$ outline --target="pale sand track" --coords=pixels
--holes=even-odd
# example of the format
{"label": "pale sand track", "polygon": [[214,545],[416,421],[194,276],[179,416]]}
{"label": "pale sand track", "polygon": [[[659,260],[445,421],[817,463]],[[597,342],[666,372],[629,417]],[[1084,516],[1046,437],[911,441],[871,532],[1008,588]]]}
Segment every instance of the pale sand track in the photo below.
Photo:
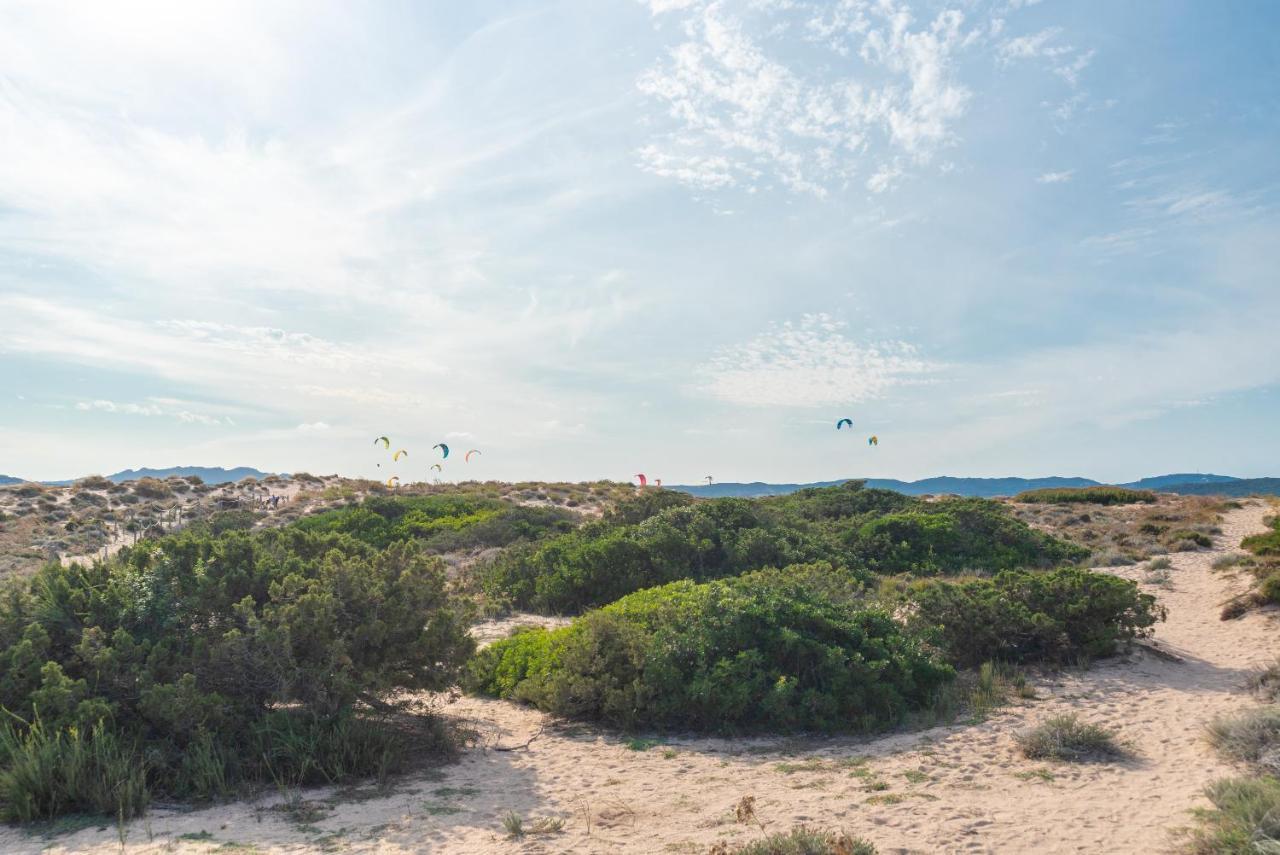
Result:
{"label": "pale sand track", "polygon": [[[281,796],[189,812],[159,810],[127,827],[127,852],[209,852],[231,842],[270,852],[703,852],[716,840],[745,841],[760,835],[759,827],[736,824],[731,811],[742,795],[754,795],[758,817],[770,832],[800,824],[846,831],[872,839],[881,852],[1146,853],[1168,850],[1170,829],[1185,825],[1205,783],[1231,771],[1216,759],[1203,740],[1203,725],[1215,716],[1253,703],[1244,688],[1248,674],[1280,653],[1280,623],[1274,609],[1226,622],[1219,620],[1219,604],[1244,584],[1211,569],[1213,559],[1234,549],[1244,535],[1260,530],[1267,508],[1253,503],[1228,513],[1213,551],[1172,555],[1172,589],[1152,588],[1170,611],[1156,638],[1186,659],[1178,664],[1140,652],[1093,668],[1036,680],[1038,699],[1003,711],[983,723],[877,739],[672,739],[646,751],[629,750],[619,735],[593,729],[556,727],[541,713],[506,703],[463,698],[446,706],[447,712],[472,721],[490,745],[517,746],[545,728],[523,751],[474,750],[435,779],[421,776],[401,782],[391,795],[338,804],[304,831],[271,808]],[[1029,762],[1016,756],[1013,733],[1048,716],[1070,710],[1119,730],[1138,758],[1122,764],[1073,766]],[[0,852],[120,852],[117,830],[89,829],[48,842],[12,829],[0,829]],[[507,812],[564,818],[563,832],[512,842],[502,834],[501,817]],[[783,771],[778,764],[807,762],[815,769]],[[863,756],[871,758],[862,768],[833,762]],[[205,842],[179,839],[202,831],[213,836]],[[311,790],[304,798],[321,801],[331,793]],[[888,789],[872,790],[865,769]],[[1140,579],[1140,569],[1127,567],[1123,574]]]}

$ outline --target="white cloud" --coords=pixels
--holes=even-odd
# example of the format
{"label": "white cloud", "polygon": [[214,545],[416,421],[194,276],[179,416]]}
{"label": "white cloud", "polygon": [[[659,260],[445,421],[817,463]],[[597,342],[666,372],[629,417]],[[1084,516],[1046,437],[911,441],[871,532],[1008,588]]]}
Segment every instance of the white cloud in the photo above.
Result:
{"label": "white cloud", "polygon": [[[846,184],[865,167],[887,176],[896,157],[927,164],[938,150],[957,142],[953,125],[965,112],[972,93],[955,77],[955,56],[974,41],[959,10],[947,10],[918,26],[906,6],[890,2],[841,4],[835,8],[799,2],[756,4],[738,12],[722,2],[681,3],[684,40],[638,79],[639,90],[665,106],[669,124],[638,152],[641,168],[700,190],[737,186],[751,191],[779,184],[791,191],[821,196]],[[856,55],[860,62],[859,74],[833,73],[825,59],[806,67],[794,59],[802,39],[823,44],[839,57]],[[873,175],[868,183],[885,190],[887,181]]]}
{"label": "white cloud", "polygon": [[183,423],[211,426],[234,426],[234,421],[229,417],[220,417],[181,408],[174,408],[167,404],[178,403],[169,399],[151,399],[145,404],[130,402],[118,402],[102,399],[82,401],[75,405],[76,410],[84,412],[93,411],[149,417],[161,416],[171,418]]}
{"label": "white cloud", "polygon": [[891,188],[894,183],[902,174],[901,168],[896,164],[883,164],[866,182],[867,189],[875,193],[881,193]]}
{"label": "white cloud", "polygon": [[296,430],[303,433],[313,433],[326,432],[331,430],[331,426],[323,421],[318,421],[310,423],[302,423],[297,426]]}
{"label": "white cloud", "polygon": [[844,324],[824,314],[804,315],[797,324],[785,323],[739,346],[725,348],[697,371],[702,381],[697,391],[725,401],[744,405],[809,407],[855,403],[883,396],[896,385],[921,377],[939,368],[923,360],[912,346],[902,341],[859,343],[844,335]]}
{"label": "white cloud", "polygon": [[1043,173],[1036,178],[1036,182],[1042,184],[1056,184],[1069,182],[1074,177],[1074,170],[1068,170],[1064,171],[1048,172]]}
{"label": "white cloud", "polygon": [[1008,39],[1000,43],[996,53],[1005,64],[1015,60],[1046,56],[1055,57],[1072,53],[1075,49],[1068,45],[1058,45],[1053,43],[1060,37],[1062,31],[1060,27],[1049,27],[1034,33]]}

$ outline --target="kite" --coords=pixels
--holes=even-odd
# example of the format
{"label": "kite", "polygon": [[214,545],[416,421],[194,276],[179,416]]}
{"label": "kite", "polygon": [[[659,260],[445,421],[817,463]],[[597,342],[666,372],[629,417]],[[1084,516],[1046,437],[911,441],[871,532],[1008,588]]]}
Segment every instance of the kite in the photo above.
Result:
{"label": "kite", "polygon": [[472,455],[478,455],[482,453],[476,449],[470,449],[464,456],[464,462],[469,462]]}
{"label": "kite", "polygon": [[442,468],[441,464],[437,463],[431,465],[430,469],[442,472]]}
{"label": "kite", "polygon": [[394,453],[393,457],[393,461],[398,461],[399,458],[403,456],[407,456],[408,454],[407,450],[401,449]]}
{"label": "kite", "polygon": [[655,479],[655,486],[659,488],[661,488],[662,484],[662,480],[660,479]]}
{"label": "kite", "polygon": [[840,418],[836,423],[836,429],[839,430],[846,425],[851,428],[853,424],[852,420],[848,418]]}
{"label": "kite", "polygon": [[389,450],[390,444],[389,438],[386,436],[381,436],[376,438],[373,442],[374,446],[380,443],[382,443],[385,449]]}
{"label": "kite", "polygon": [[446,459],[449,455],[449,445],[441,443],[433,446],[433,450],[436,449],[440,449],[442,452],[442,459]]}
{"label": "kite", "polygon": [[642,473],[638,473],[635,477],[639,480],[640,486],[643,487],[647,486],[648,482],[646,476]]}
{"label": "kite", "polygon": [[706,475],[704,479],[709,487],[712,484],[713,480],[713,476],[708,475],[707,477]]}
{"label": "kite", "polygon": [[873,446],[878,446],[878,436],[873,435],[868,438],[868,445]]}
{"label": "kite", "polygon": [[389,488],[393,488],[397,486],[400,479],[397,476],[393,476],[387,480],[386,485]]}

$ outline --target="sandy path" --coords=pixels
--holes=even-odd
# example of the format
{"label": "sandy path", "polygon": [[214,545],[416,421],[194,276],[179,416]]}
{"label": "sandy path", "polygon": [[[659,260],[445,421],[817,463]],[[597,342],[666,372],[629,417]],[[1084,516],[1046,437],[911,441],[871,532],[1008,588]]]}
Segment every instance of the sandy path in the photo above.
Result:
{"label": "sandy path", "polygon": [[[1219,604],[1244,584],[1211,569],[1212,560],[1261,527],[1266,508],[1255,504],[1228,513],[1213,551],[1172,555],[1171,589],[1152,588],[1170,610],[1156,637],[1187,660],[1177,664],[1138,652],[1082,673],[1068,672],[1036,682],[1039,698],[1005,710],[985,722],[877,739],[670,739],[646,750],[631,750],[617,734],[588,728],[558,727],[540,713],[506,703],[464,698],[446,707],[481,730],[484,744],[441,773],[402,782],[393,793],[362,801],[335,801],[308,823],[292,823],[277,809],[280,796],[187,813],[159,810],[128,826],[128,852],[210,851],[229,842],[273,852],[345,851],[366,853],[439,852],[703,852],[716,840],[745,841],[760,835],[760,827],[736,823],[732,808],[745,794],[755,796],[756,813],[767,832],[802,824],[868,836],[882,852],[1115,853],[1163,851],[1169,847],[1168,830],[1185,824],[1206,782],[1228,772],[1201,739],[1208,719],[1251,702],[1242,689],[1247,676],[1280,648],[1275,609],[1228,622],[1218,620]],[[1138,757],[1124,764],[1074,766],[1028,762],[1015,754],[1013,733],[1048,716],[1068,711],[1117,728]],[[116,829],[103,827],[45,842],[11,829],[0,831],[0,850],[8,852],[120,850]],[[500,828],[506,812],[563,818],[563,831],[510,842]],[[304,797],[319,803],[332,794],[315,790]],[[537,734],[526,750],[491,750],[520,744]]]}

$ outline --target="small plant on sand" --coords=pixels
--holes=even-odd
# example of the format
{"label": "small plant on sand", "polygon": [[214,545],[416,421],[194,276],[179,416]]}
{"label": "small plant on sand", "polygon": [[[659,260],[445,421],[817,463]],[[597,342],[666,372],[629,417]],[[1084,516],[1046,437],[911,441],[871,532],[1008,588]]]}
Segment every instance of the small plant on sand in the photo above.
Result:
{"label": "small plant on sand", "polygon": [[528,835],[545,835],[558,833],[563,830],[564,823],[563,819],[556,817],[540,817],[532,819],[527,825],[522,817],[514,812],[508,812],[502,819],[502,825],[509,838],[513,840],[520,839]]}
{"label": "small plant on sand", "polygon": [[820,832],[801,826],[784,833],[777,833],[750,843],[733,847],[723,842],[715,844],[708,855],[876,855],[877,851],[873,844],[861,838],[854,838],[842,832]]}
{"label": "small plant on sand", "polygon": [[1209,725],[1208,734],[1211,744],[1227,759],[1253,767],[1267,774],[1280,777],[1280,705],[1270,705],[1249,710],[1233,717],[1216,719]]}
{"label": "small plant on sand", "polygon": [[1029,759],[1042,759],[1077,762],[1123,757],[1126,752],[1116,740],[1116,732],[1102,726],[1085,722],[1074,714],[1051,717],[1034,728],[1016,737],[1021,752]]}
{"label": "small plant on sand", "polygon": [[502,817],[502,825],[509,838],[514,839],[521,839],[525,834],[523,818],[514,812],[509,812]]}
{"label": "small plant on sand", "polygon": [[1280,659],[1267,666],[1249,679],[1249,687],[1265,700],[1280,701]]}

